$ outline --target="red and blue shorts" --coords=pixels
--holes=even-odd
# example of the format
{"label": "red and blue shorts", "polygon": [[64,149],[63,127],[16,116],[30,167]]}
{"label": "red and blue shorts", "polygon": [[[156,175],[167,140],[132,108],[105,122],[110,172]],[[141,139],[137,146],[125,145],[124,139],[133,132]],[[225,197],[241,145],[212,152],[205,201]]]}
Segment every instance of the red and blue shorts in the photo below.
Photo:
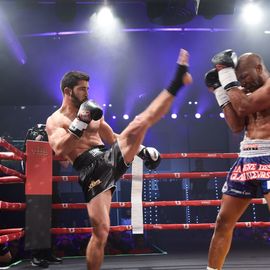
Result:
{"label": "red and blue shorts", "polygon": [[[241,148],[240,157],[236,161],[230,171],[228,175],[225,183],[222,189],[222,193],[236,197],[245,198],[253,198],[270,192],[270,141],[266,140],[244,140],[241,144]],[[269,149],[267,149],[266,144],[269,145]]]}

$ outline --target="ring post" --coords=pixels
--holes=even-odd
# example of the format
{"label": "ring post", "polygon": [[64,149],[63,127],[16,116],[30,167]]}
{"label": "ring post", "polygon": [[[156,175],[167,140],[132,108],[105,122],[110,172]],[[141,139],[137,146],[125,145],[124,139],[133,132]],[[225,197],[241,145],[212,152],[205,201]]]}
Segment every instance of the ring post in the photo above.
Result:
{"label": "ring post", "polygon": [[29,140],[26,144],[26,182],[25,187],[26,201],[25,224],[25,250],[38,249],[45,249],[51,247],[51,235],[50,231],[51,227],[51,219],[52,187],[52,150],[48,142],[38,141],[33,141]]}

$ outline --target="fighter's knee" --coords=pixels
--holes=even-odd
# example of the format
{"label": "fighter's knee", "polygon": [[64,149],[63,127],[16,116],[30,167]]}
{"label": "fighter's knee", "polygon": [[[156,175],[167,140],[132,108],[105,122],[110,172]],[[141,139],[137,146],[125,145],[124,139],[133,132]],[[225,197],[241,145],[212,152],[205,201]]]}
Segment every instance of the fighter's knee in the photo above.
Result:
{"label": "fighter's knee", "polygon": [[236,222],[233,222],[221,215],[218,215],[216,221],[216,226],[215,230],[221,232],[229,232],[234,229],[235,223]]}
{"label": "fighter's knee", "polygon": [[107,224],[101,224],[99,225],[94,228],[93,235],[98,241],[100,244],[105,245],[108,237],[109,233],[110,226]]}

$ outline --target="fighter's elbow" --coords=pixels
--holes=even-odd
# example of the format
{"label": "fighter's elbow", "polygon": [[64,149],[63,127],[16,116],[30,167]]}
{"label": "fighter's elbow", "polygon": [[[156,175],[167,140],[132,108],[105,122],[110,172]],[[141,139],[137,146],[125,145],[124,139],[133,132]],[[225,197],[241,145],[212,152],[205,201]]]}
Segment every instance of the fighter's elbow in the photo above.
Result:
{"label": "fighter's elbow", "polygon": [[242,118],[247,116],[249,114],[249,110],[248,112],[247,108],[241,107],[240,106],[236,112],[238,116]]}
{"label": "fighter's elbow", "polygon": [[65,148],[58,146],[60,147],[56,147],[54,151],[56,156],[64,158],[64,157],[68,156],[68,155],[70,152],[70,148],[66,147]]}
{"label": "fighter's elbow", "polygon": [[63,150],[56,148],[54,150],[55,155],[58,156],[64,156],[65,154]]}
{"label": "fighter's elbow", "polygon": [[232,124],[230,125],[229,126],[230,130],[234,133],[238,133],[242,132],[245,128],[244,125],[238,124]]}
{"label": "fighter's elbow", "polygon": [[228,125],[230,129],[233,133],[241,133],[244,129],[244,124],[241,122],[237,122],[239,123],[228,123]]}
{"label": "fighter's elbow", "polygon": [[51,147],[55,155],[56,156],[60,156],[62,157],[66,155],[67,154],[63,147],[59,146],[61,145],[55,144],[50,144]]}
{"label": "fighter's elbow", "polygon": [[231,131],[234,133],[241,133],[244,129],[241,127],[230,127]]}

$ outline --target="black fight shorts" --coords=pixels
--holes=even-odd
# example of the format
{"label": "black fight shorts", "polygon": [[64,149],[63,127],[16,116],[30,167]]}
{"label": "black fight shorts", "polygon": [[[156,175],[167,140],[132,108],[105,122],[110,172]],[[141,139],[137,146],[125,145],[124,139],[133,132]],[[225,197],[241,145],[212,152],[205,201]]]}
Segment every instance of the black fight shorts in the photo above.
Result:
{"label": "black fight shorts", "polygon": [[88,202],[93,198],[99,194],[107,190],[111,189],[113,193],[115,189],[117,180],[126,172],[129,167],[125,163],[117,141],[107,151],[104,146],[100,146],[92,148],[84,152],[74,160],[73,166],[79,173],[79,182],[83,190],[86,202]]}

